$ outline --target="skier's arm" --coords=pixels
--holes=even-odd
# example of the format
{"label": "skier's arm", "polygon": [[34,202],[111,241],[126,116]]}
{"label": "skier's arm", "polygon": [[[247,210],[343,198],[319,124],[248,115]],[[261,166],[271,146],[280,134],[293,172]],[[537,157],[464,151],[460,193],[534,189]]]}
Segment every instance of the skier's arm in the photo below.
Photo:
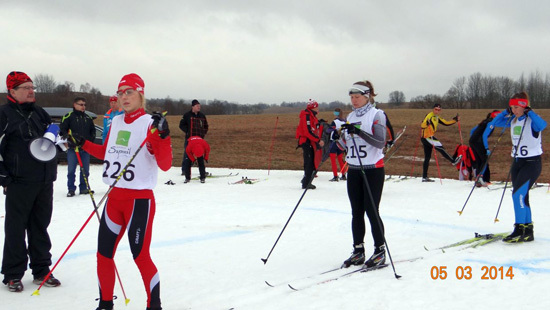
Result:
{"label": "skier's arm", "polygon": [[532,121],[531,126],[532,130],[536,132],[540,132],[546,128],[547,124],[545,120],[543,119],[532,110],[530,110],[527,115],[531,120]]}

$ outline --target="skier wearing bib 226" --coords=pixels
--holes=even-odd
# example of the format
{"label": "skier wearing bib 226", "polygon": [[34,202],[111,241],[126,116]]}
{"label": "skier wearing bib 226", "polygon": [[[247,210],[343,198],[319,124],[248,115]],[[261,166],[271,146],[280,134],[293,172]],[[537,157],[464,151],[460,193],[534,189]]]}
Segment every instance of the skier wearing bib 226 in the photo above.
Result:
{"label": "skier wearing bib 226", "polygon": [[542,168],[541,154],[543,153],[542,148],[541,132],[546,128],[547,123],[530,108],[528,96],[526,92],[520,92],[513,95],[509,102],[509,108],[496,116],[493,121],[488,124],[483,136],[483,142],[488,154],[490,153],[487,139],[494,127],[510,127],[512,142],[513,146],[511,154],[513,161],[511,169],[511,176],[513,189],[512,196],[514,205],[515,219],[514,229],[512,233],[503,239],[504,242],[513,243],[534,241],[534,233],[529,200],[529,190],[540,175]]}
{"label": "skier wearing bib 226", "polygon": [[[383,189],[385,176],[383,157],[383,151],[386,141],[386,120],[383,111],[374,107],[374,90],[370,81],[361,81],[353,84],[349,92],[353,110],[348,116],[346,124],[341,125],[343,138],[347,151],[346,160],[348,164],[347,189],[352,211],[352,231],[354,251],[350,257],[342,263],[344,268],[353,265],[360,265],[364,263],[366,267],[374,267],[385,263],[384,227],[378,211]],[[370,223],[371,232],[374,240],[374,254],[365,262],[364,239],[366,228],[364,216],[366,212]]]}
{"label": "skier wearing bib 226", "polygon": [[158,167],[164,171],[170,170],[172,160],[172,149],[168,123],[161,113],[146,114],[145,110],[144,81],[137,75],[132,73],[123,77],[119,84],[117,95],[125,115],[113,118],[107,139],[104,144],[100,145],[75,137],[76,144],[81,146],[93,156],[104,160],[103,182],[112,186],[122,169],[129,161],[143,141],[147,140],[146,147],[137,154],[128,168],[110,192],[102,215],[98,236],[97,269],[100,291],[100,300],[98,310],[111,310],[113,306],[113,293],[115,278],[114,256],[118,244],[126,229],[134,260],[141,274],[147,295],[147,310],[161,310],[160,291],[160,281],[158,271],[150,256],[149,252],[152,236],[152,228],[156,207],[153,189],[157,182]]}
{"label": "skier wearing bib 226", "polygon": [[441,104],[437,103],[433,106],[433,111],[427,114],[421,125],[422,131],[421,143],[422,142],[425,156],[423,166],[423,175],[422,182],[433,182],[433,180],[428,177],[428,170],[432,152],[433,149],[439,151],[443,156],[446,159],[454,165],[458,164],[462,158],[461,154],[455,158],[451,157],[446,151],[440,141],[434,136],[437,129],[438,124],[449,126],[458,122],[459,118],[458,114],[454,117],[452,121],[448,121],[438,116],[441,112]]}

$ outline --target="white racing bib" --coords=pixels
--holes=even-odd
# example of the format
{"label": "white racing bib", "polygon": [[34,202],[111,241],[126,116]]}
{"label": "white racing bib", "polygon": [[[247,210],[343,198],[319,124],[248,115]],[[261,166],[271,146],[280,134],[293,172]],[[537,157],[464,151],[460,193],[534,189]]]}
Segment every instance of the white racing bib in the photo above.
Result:
{"label": "white racing bib", "polygon": [[[152,122],[151,116],[147,114],[140,117],[130,124],[126,124],[123,117],[116,117],[112,120],[109,137],[104,160],[103,171],[103,180],[105,184],[112,185],[147,136],[149,126]],[[157,181],[158,167],[154,155],[149,153],[145,145],[127,168],[117,183],[115,187],[131,189],[153,189],[156,185]]]}
{"label": "white racing bib", "polygon": [[[363,139],[356,135],[352,139],[352,135],[346,134],[345,137],[347,149],[346,161],[351,165],[360,166],[360,165],[367,166],[378,164],[377,163],[384,158],[383,150],[375,147],[369,144]],[[347,117],[347,121],[351,124],[361,123],[360,129],[372,135],[373,134],[372,129],[375,116],[380,110],[371,107],[368,112],[361,116],[357,116],[356,111],[351,112]]]}
{"label": "white racing bib", "polygon": [[[516,157],[521,158],[531,157],[540,155],[543,153],[542,148],[541,137],[542,133],[539,133],[538,137],[535,138],[532,134],[531,126],[532,122],[531,118],[527,117],[522,120],[518,120],[516,117],[512,122],[510,132],[513,146],[511,154],[512,158],[515,154]],[[522,127],[524,132],[522,133]]]}

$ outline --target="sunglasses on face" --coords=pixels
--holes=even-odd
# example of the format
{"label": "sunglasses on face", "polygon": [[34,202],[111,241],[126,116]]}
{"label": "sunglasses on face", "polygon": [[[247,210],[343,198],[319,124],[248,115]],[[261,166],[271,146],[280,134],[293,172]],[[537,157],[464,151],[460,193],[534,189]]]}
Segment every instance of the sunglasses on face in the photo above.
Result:
{"label": "sunglasses on face", "polygon": [[117,95],[118,97],[122,97],[124,95],[128,95],[126,96],[132,95],[135,91],[136,93],[136,90],[129,88],[128,89],[122,90],[117,91]]}

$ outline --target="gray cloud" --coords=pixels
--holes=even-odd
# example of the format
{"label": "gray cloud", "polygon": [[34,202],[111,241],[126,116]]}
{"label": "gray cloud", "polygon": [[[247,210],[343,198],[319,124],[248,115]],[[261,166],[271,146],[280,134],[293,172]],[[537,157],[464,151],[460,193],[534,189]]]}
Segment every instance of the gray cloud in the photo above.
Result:
{"label": "gray cloud", "polygon": [[346,90],[356,80],[370,78],[374,83],[383,101],[391,91],[402,90],[408,98],[427,93],[444,93],[456,78],[478,72],[515,78],[521,74],[540,70],[546,74],[550,64],[546,52],[550,44],[548,29],[550,21],[546,17],[550,4],[542,1],[523,3],[508,1],[416,1],[270,1],[160,1],[145,3],[122,1],[75,1],[54,1],[12,2],[0,5],[0,28],[15,30],[4,32],[4,55],[0,63],[7,73],[14,69],[27,71],[31,75],[42,73],[52,74],[60,83],[67,80],[79,85],[88,82],[106,94],[112,93],[122,75],[131,72],[140,73],[146,82],[146,94],[151,97],[194,98],[215,98],[246,103],[308,100],[311,96],[320,101],[348,101]]}

